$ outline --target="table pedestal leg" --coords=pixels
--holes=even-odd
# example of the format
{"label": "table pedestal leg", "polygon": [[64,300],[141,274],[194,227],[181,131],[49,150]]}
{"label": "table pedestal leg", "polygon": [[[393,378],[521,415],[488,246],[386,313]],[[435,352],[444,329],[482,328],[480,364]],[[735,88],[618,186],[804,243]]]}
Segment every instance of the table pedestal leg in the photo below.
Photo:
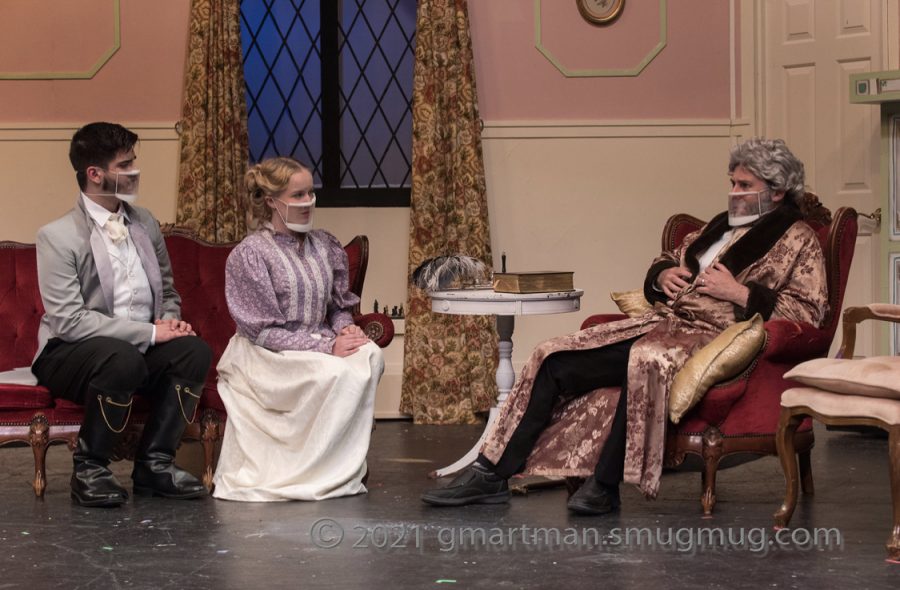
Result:
{"label": "table pedestal leg", "polygon": [[499,340],[498,345],[499,360],[495,378],[498,386],[498,397],[496,403],[490,410],[486,426],[479,439],[473,447],[461,458],[449,466],[430,472],[428,477],[435,478],[448,476],[470,465],[477,457],[481,447],[499,413],[499,409],[506,400],[515,382],[515,374],[511,359],[513,346],[512,335],[514,328],[514,316],[496,316]]}

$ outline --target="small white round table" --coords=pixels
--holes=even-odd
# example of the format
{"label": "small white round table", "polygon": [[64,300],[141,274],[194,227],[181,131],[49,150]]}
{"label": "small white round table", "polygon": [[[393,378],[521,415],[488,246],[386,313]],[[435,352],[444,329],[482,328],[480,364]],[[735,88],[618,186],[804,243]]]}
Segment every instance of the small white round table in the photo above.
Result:
{"label": "small white round table", "polygon": [[504,293],[495,292],[491,289],[462,289],[430,292],[432,312],[461,315],[497,315],[499,361],[496,376],[498,396],[495,404],[490,410],[486,427],[478,441],[464,456],[449,466],[431,472],[430,476],[436,478],[452,474],[469,465],[476,459],[481,446],[515,382],[515,374],[511,359],[513,346],[512,339],[515,315],[528,315],[568,313],[580,310],[580,299],[584,292],[579,289],[561,292],[524,294]]}

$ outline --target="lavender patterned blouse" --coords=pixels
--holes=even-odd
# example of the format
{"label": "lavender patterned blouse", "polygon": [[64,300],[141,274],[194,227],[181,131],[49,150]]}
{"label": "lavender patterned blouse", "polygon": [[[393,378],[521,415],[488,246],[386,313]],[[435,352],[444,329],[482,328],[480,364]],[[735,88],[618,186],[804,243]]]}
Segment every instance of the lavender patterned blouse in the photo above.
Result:
{"label": "lavender patterned blouse", "polygon": [[237,326],[238,333],[255,344],[274,351],[293,350],[331,353],[334,340],[341,329],[353,323],[350,308],[359,302],[359,298],[349,290],[348,261],[345,250],[335,236],[323,230],[311,230],[302,242],[290,235],[280,234],[269,228],[263,228],[242,240],[229,255],[226,265],[226,297],[229,310]]}

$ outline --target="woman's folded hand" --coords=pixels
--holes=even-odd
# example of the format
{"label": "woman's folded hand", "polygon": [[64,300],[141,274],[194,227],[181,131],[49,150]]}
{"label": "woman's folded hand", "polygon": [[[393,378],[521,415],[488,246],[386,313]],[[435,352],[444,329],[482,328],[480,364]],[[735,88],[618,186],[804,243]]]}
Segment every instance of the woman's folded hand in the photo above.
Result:
{"label": "woman's folded hand", "polygon": [[353,333],[344,333],[345,328],[340,335],[337,336],[334,342],[332,350],[333,355],[341,357],[345,357],[355,353],[365,344],[370,341],[355,324],[354,327],[358,331]]}

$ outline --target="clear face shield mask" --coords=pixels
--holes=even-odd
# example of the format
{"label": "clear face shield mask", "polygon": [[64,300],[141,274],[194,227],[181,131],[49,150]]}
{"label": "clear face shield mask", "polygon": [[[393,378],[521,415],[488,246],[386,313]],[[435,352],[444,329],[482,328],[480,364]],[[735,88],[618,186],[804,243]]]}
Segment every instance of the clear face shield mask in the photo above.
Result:
{"label": "clear face shield mask", "polygon": [[735,227],[742,226],[755,221],[775,208],[775,204],[772,199],[772,190],[767,188],[759,191],[745,192],[729,192],[728,197],[728,218],[729,226]]}
{"label": "clear face shield mask", "polygon": [[316,197],[314,193],[310,193],[311,200],[304,203],[290,203],[276,199],[272,199],[277,203],[286,206],[286,214],[281,214],[281,208],[277,204],[275,209],[278,214],[287,228],[294,232],[303,233],[309,232],[313,226],[313,214],[316,201]]}
{"label": "clear face shield mask", "polygon": [[[128,171],[104,171],[110,175],[115,175],[114,193],[84,193],[92,196],[113,196],[124,202],[131,204],[135,202],[138,198],[138,190],[140,178],[140,170],[136,169]],[[106,181],[103,185],[105,190],[109,190]]]}

